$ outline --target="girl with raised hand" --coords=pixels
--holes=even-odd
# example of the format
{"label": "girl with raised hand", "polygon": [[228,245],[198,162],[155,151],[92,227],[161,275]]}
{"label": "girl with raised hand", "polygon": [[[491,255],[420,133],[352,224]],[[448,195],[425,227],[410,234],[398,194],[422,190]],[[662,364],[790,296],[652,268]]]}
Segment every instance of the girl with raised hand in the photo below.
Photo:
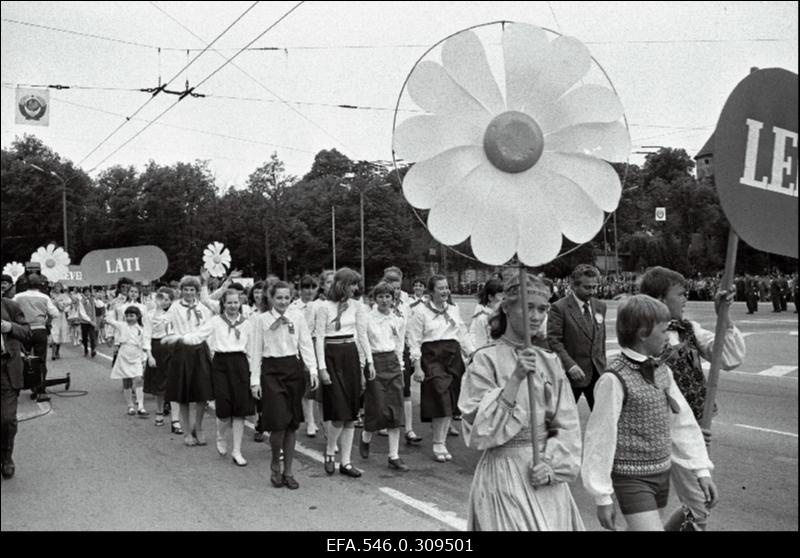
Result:
{"label": "girl with raised hand", "polygon": [[135,409],[130,388],[124,388],[125,399],[128,404],[128,415],[137,415],[144,419],[149,413],[144,409],[143,376],[145,364],[153,366],[155,362],[150,351],[150,338],[143,325],[141,309],[134,305],[129,305],[124,312],[124,321],[118,321],[111,318],[105,318],[116,330],[116,338],[119,343],[119,350],[111,372],[111,379],[129,379],[136,393],[136,400],[139,409]]}

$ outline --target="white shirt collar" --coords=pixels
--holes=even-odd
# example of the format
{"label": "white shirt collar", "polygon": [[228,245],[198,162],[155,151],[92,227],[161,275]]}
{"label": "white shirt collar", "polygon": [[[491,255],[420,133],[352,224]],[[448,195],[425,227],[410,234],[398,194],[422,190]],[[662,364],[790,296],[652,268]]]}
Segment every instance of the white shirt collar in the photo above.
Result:
{"label": "white shirt collar", "polygon": [[621,352],[626,356],[632,360],[636,362],[645,362],[649,358],[631,349],[626,347],[622,347]]}

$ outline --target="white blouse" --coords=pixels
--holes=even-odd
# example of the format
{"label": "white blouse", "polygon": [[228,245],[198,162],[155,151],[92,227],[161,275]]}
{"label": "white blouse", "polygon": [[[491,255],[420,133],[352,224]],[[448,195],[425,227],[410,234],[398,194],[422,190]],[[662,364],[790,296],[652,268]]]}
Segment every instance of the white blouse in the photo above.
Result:
{"label": "white blouse", "polygon": [[299,355],[311,375],[317,375],[317,366],[315,361],[314,350],[306,320],[301,313],[289,308],[283,316],[275,309],[259,314],[253,321],[254,327],[248,353],[250,357],[251,385],[260,385],[262,358],[276,358]]}
{"label": "white blouse", "polygon": [[182,335],[181,339],[185,344],[196,345],[208,340],[209,346],[214,353],[231,353],[242,352],[247,353],[250,339],[252,335],[252,324],[240,314],[230,324],[226,322],[227,317],[220,315],[215,315],[192,332]]}
{"label": "white blouse", "polygon": [[405,333],[405,319],[396,315],[393,311],[385,315],[376,308],[368,314],[368,335],[370,347],[372,353],[385,352],[394,352],[397,356],[402,370],[403,367],[403,356]]}
{"label": "white blouse", "polygon": [[313,340],[315,336],[315,315],[316,301],[303,302],[302,299],[298,298],[290,304],[289,309],[295,311],[302,313],[308,326],[310,334]]}
{"label": "white blouse", "polygon": [[354,336],[362,368],[365,362],[372,364],[373,360],[367,333],[367,319],[368,311],[366,305],[349,298],[345,303],[346,307],[339,317],[340,328],[336,330],[336,319],[339,308],[339,303],[331,301],[318,302],[315,313],[315,325],[317,356],[320,369],[326,369],[325,356],[325,337]]}
{"label": "white blouse", "polygon": [[459,342],[463,353],[470,356],[474,351],[474,347],[461,318],[458,308],[454,305],[445,305],[446,315],[433,312],[428,306],[434,303],[428,302],[416,306],[408,327],[409,332],[407,336],[409,340],[410,359],[415,362],[421,358],[421,347],[422,343],[444,340],[455,340]]}
{"label": "white blouse", "polygon": [[152,339],[160,339],[171,333],[171,323],[168,311],[162,311],[159,309],[151,311],[148,315],[148,319],[151,325],[151,329]]}
{"label": "white blouse", "polygon": [[[606,373],[601,375],[595,387],[595,405],[585,429],[583,461],[581,472],[584,487],[594,498],[597,506],[612,504],[613,487],[611,475],[617,443],[618,422],[621,414],[624,400],[624,388],[615,374]],[[702,433],[690,407],[674,381],[670,370],[668,394],[678,403],[679,414],[670,413],[670,430],[672,442],[672,461],[685,468],[693,470],[698,478],[710,476],[713,465],[709,458]],[[623,354],[638,362],[645,361],[646,357],[626,348],[622,348]]]}
{"label": "white blouse", "polygon": [[168,312],[172,331],[177,334],[183,336],[196,330],[211,318],[212,312],[205,306],[198,301],[191,305],[187,304],[182,298],[180,300],[173,302]]}

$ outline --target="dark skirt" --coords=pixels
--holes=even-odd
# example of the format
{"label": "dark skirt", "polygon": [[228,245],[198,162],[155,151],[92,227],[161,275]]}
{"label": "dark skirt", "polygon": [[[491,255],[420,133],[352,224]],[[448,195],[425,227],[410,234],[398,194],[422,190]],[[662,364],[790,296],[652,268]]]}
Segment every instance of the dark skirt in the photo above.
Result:
{"label": "dark skirt", "polygon": [[325,343],[325,356],[326,368],[331,380],[331,385],[322,385],[323,405],[323,421],[353,421],[357,419],[360,406],[361,386],[361,371],[358,352],[355,342],[349,343]]}
{"label": "dark skirt", "polygon": [[403,378],[404,382],[403,389],[403,394],[404,398],[409,399],[411,398],[411,378],[414,371],[414,368],[410,358],[410,351],[407,343],[404,348],[403,357],[404,365]]}
{"label": "dark skirt", "polygon": [[217,418],[224,419],[235,417],[240,418],[255,415],[255,406],[250,389],[250,376],[248,359],[245,353],[222,353],[216,352],[212,361],[212,382]]}
{"label": "dark skirt", "polygon": [[211,361],[208,345],[204,342],[199,345],[187,345],[179,344],[175,346],[170,357],[167,362],[167,375],[165,400],[181,403],[205,402],[213,399],[213,388],[211,378]]}
{"label": "dark skirt", "polygon": [[261,421],[259,427],[260,431],[295,431],[303,421],[302,398],[306,386],[303,367],[299,359],[295,355],[291,356],[262,359],[261,386],[262,391],[261,404]]}
{"label": "dark skirt", "polygon": [[145,369],[144,376],[144,392],[153,395],[163,394],[166,390],[167,368],[167,362],[171,354],[171,346],[162,344],[160,339],[151,339],[151,353],[156,362],[156,366],[152,367],[148,364]]}
{"label": "dark skirt", "polygon": [[374,364],[376,375],[374,380],[366,382],[366,390],[364,396],[364,430],[368,432],[374,432],[384,428],[397,428],[403,425],[404,420],[403,401],[403,375],[396,355],[393,351],[383,353],[373,353]]}
{"label": "dark skirt", "polygon": [[458,408],[457,404],[460,392],[461,379],[465,370],[459,343],[454,340],[443,340],[423,343],[421,347],[421,364],[425,377],[421,386],[421,422],[429,422],[434,418],[452,417]]}

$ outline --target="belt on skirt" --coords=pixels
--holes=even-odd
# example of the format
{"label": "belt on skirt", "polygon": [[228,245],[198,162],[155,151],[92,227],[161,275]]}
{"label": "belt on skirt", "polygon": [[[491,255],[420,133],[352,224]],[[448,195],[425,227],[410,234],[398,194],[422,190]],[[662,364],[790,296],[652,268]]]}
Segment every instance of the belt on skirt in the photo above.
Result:
{"label": "belt on skirt", "polygon": [[336,344],[353,343],[355,340],[353,336],[345,336],[341,337],[325,337],[325,344]]}

